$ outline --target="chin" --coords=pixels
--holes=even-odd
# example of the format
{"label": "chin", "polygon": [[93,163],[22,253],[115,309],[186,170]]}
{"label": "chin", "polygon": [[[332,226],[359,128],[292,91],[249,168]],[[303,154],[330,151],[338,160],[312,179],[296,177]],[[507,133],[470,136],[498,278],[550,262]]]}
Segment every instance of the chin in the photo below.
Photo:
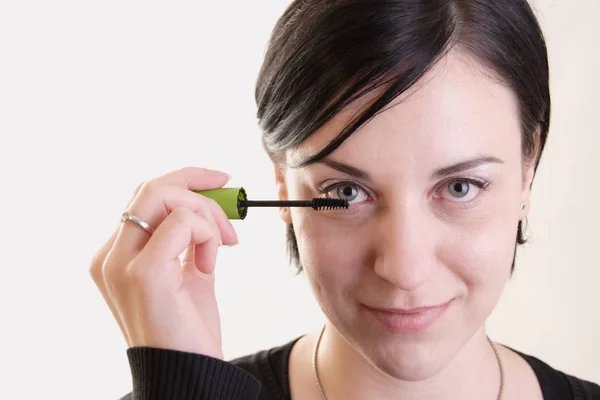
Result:
{"label": "chin", "polygon": [[355,346],[372,365],[389,376],[399,380],[408,381],[418,381],[427,379],[437,374],[446,367],[454,355],[453,348],[459,346],[456,340],[461,334],[446,324],[442,324],[426,331],[415,333],[396,333],[390,332],[370,319],[364,320],[359,312],[352,324],[352,328]]}
{"label": "chin", "polygon": [[437,374],[447,365],[450,355],[443,351],[441,351],[432,344],[422,343],[404,343],[400,344],[389,344],[385,346],[379,346],[369,349],[367,354],[365,354],[374,366],[389,376],[399,380],[408,381],[419,381],[427,379]]}

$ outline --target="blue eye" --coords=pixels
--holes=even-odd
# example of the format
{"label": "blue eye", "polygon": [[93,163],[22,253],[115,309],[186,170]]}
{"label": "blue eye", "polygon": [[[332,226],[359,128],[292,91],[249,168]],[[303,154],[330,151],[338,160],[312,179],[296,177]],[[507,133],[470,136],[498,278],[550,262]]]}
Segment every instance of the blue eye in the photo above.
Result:
{"label": "blue eye", "polygon": [[336,198],[344,200],[351,204],[359,203],[368,200],[369,195],[362,187],[354,183],[350,182],[340,182],[328,186],[321,190],[325,195],[330,198]]}
{"label": "blue eye", "polygon": [[451,181],[443,188],[444,192],[448,192],[449,196],[442,195],[445,199],[456,202],[468,202],[475,198],[481,189],[485,189],[487,182],[471,179],[456,179]]}

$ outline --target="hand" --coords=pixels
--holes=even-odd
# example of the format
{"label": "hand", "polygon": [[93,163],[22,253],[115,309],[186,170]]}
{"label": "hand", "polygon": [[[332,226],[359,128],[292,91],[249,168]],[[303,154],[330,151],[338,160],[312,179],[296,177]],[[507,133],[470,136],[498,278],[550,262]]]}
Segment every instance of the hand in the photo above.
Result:
{"label": "hand", "polygon": [[[223,359],[220,320],[214,290],[214,274],[217,251],[220,244],[230,245],[237,244],[237,235],[227,216],[216,202],[192,191],[219,188],[224,186],[229,179],[227,174],[217,171],[191,167],[175,171],[144,183],[138,187],[127,209],[133,215],[151,224],[156,230],[152,235],[131,222],[121,223],[116,231],[95,256],[90,266],[90,273],[117,321],[129,347],[144,346],[192,352]],[[178,257],[185,252],[182,262]]]}

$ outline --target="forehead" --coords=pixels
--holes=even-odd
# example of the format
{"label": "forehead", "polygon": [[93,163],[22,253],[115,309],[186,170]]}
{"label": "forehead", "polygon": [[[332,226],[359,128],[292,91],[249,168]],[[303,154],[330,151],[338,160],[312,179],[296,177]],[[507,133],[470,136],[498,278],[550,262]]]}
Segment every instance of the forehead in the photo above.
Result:
{"label": "forehead", "polygon": [[[465,157],[476,156],[486,153],[499,155],[506,152],[505,158],[520,148],[520,125],[516,99],[512,90],[475,62],[452,50],[442,59],[416,84],[408,91],[402,94],[369,122],[348,138],[332,155],[364,162],[425,159],[437,158],[441,164],[461,161]],[[313,134],[294,151],[293,158],[314,154],[323,148],[340,133],[353,117],[364,110],[370,98],[364,98],[348,107],[321,129]]]}

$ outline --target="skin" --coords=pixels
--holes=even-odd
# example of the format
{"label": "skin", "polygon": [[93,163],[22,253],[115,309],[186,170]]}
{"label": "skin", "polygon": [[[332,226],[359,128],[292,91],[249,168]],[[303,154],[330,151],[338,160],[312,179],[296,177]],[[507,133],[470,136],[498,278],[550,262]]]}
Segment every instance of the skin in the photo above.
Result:
{"label": "skin", "polygon": [[[308,198],[319,195],[318,186],[342,182],[349,192],[326,190],[328,196],[349,196],[353,206],[349,210],[315,211],[308,209],[281,210],[283,220],[296,226],[301,259],[311,286],[328,320],[318,358],[319,371],[328,399],[497,399],[499,380],[498,366],[485,334],[484,323],[494,307],[509,276],[518,220],[526,216],[530,183],[533,176],[533,160],[522,160],[517,107],[511,92],[459,53],[451,53],[424,78],[423,82],[344,143],[327,162],[302,169],[275,168],[280,198]],[[90,263],[90,273],[114,316],[129,347],[146,346],[184,351],[223,358],[219,316],[214,288],[215,262],[219,245],[236,245],[236,232],[218,203],[189,191],[224,187],[229,177],[220,171],[189,167],[141,183],[126,209],[156,228],[149,232],[132,223],[121,223]],[[391,333],[364,306],[406,308],[433,305],[448,301],[447,311],[428,329],[412,333]],[[307,334],[294,345],[289,364],[289,381],[294,400],[320,398],[311,369],[311,355],[315,337]],[[506,374],[505,399],[541,399],[540,388],[531,369],[515,352],[499,347]],[[328,143],[349,119],[371,100],[366,98],[348,108],[287,157],[292,158],[316,151]],[[459,171],[448,166],[484,156],[488,162]],[[485,191],[465,184],[465,178],[485,181]],[[348,168],[362,171],[360,178],[348,173]],[[344,162],[344,172],[333,168]]]}
{"label": "skin", "polygon": [[[365,173],[361,178],[321,162],[298,170],[275,166],[279,195],[283,199],[311,198],[324,195],[317,188],[342,182],[341,186],[330,189],[325,196],[350,200],[350,210],[316,211],[304,208],[281,209],[283,221],[294,224],[302,265],[315,296],[328,320],[318,356],[319,374],[328,399],[390,398],[415,399],[497,399],[499,384],[499,368],[485,332],[485,323],[498,301],[509,276],[514,253],[518,221],[527,217],[531,182],[534,176],[533,161],[522,158],[520,123],[515,95],[481,66],[455,49],[447,55],[412,89],[345,141],[327,160],[345,164]],[[424,331],[412,333],[390,333],[365,307],[411,308],[451,302],[440,318]],[[294,346],[290,361],[290,379],[293,399],[318,398],[310,361],[315,335],[306,335]],[[500,351],[506,371],[506,398],[542,398],[534,374],[517,354],[501,346]],[[290,162],[321,150],[370,99],[365,98],[350,107],[284,157]],[[442,174],[441,169],[481,157],[489,159],[465,170]],[[485,189],[468,182],[468,178],[485,183]]]}

